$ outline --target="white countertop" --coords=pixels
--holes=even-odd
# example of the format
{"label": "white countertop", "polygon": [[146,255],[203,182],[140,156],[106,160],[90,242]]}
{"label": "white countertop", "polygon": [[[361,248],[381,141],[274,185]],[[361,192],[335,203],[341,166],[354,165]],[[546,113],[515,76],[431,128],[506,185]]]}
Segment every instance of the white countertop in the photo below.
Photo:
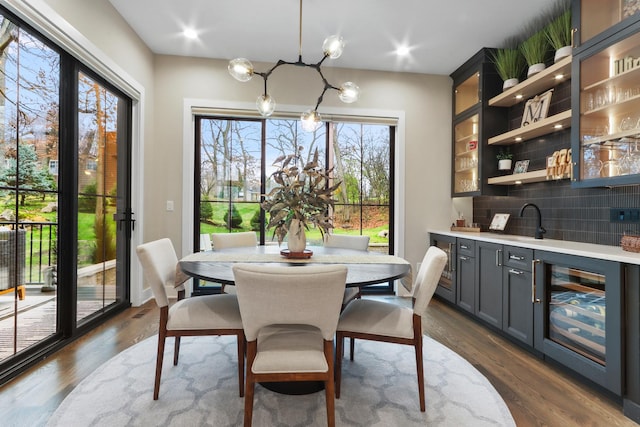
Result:
{"label": "white countertop", "polygon": [[621,247],[549,239],[536,239],[532,237],[504,234],[489,232],[466,232],[443,230],[427,230],[431,233],[488,242],[546,251],[614,261],[623,263],[640,265],[640,253],[624,251]]}

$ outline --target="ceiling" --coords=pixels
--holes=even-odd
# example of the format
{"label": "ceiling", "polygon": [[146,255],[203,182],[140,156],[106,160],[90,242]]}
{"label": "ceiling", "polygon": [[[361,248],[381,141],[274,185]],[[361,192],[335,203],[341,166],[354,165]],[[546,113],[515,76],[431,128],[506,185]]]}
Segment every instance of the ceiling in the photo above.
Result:
{"label": "ceiling", "polygon": [[[501,47],[505,39],[521,33],[525,27],[544,12],[550,10],[557,0],[531,0],[523,1],[501,0],[304,0],[302,10],[302,54],[304,62],[315,63],[321,59],[321,48],[324,38],[333,34],[339,34],[344,38],[346,45],[343,55],[338,59],[325,61],[326,66],[361,69],[449,75],[482,47]],[[154,53],[160,54],[227,59],[244,57],[256,62],[297,61],[299,46],[299,0],[110,0],[110,2]],[[197,39],[187,40],[182,33],[185,28],[194,29],[198,35]],[[409,54],[401,59],[394,51],[401,45],[409,46]]]}

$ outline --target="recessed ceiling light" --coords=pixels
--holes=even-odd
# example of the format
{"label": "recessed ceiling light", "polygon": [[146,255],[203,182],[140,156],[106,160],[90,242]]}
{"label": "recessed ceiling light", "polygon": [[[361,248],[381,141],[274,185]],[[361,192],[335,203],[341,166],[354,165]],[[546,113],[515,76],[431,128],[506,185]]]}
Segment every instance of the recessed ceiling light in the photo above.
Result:
{"label": "recessed ceiling light", "polygon": [[556,80],[560,80],[564,77],[563,74],[559,74],[555,76],[555,78]]}
{"label": "recessed ceiling light", "polygon": [[186,38],[191,39],[195,39],[198,37],[198,33],[195,30],[191,29],[185,29],[183,32],[183,34]]}
{"label": "recessed ceiling light", "polygon": [[516,136],[515,141],[518,142],[522,141],[522,137],[517,137]]}
{"label": "recessed ceiling light", "polygon": [[553,128],[557,129],[561,129],[563,127],[562,124],[557,124],[553,126],[555,127]]}
{"label": "recessed ceiling light", "polygon": [[519,94],[514,97],[517,99],[522,99],[523,97],[523,95],[521,94]]}
{"label": "recessed ceiling light", "polygon": [[404,46],[399,46],[396,50],[396,54],[399,56],[405,56],[409,55],[410,51],[410,50],[409,46],[403,45]]}

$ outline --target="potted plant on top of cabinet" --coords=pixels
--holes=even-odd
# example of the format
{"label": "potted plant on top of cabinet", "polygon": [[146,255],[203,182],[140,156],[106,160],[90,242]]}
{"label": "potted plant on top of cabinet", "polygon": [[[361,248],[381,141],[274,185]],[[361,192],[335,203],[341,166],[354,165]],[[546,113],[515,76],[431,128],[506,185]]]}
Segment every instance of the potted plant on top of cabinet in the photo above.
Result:
{"label": "potted plant on top of cabinet", "polygon": [[549,43],[555,50],[554,63],[565,57],[570,55],[572,51],[571,16],[570,3],[566,0],[559,0],[551,13],[552,18],[545,28],[545,32]]}
{"label": "potted plant on top of cabinet", "polygon": [[538,22],[531,25],[528,32],[529,36],[521,42],[519,48],[528,66],[527,77],[529,77],[547,68],[545,63],[549,49],[549,46],[546,33],[544,30],[544,24]]}
{"label": "potted plant on top of cabinet", "polygon": [[503,82],[503,91],[512,87],[519,83],[519,79],[524,70],[524,59],[517,47],[519,43],[514,39],[506,42],[504,48],[496,49],[492,54],[492,60],[495,66],[496,70]]}

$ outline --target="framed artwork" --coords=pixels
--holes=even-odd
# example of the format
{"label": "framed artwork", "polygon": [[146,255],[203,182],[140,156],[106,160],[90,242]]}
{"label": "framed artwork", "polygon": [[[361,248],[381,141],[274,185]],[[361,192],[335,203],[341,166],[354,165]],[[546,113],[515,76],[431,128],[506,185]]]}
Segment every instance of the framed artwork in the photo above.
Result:
{"label": "framed artwork", "polygon": [[546,92],[530,99],[526,102],[522,119],[521,126],[522,127],[529,125],[547,117],[553,89],[551,89]]}
{"label": "framed artwork", "polygon": [[513,173],[515,174],[528,172],[527,171],[529,163],[529,160],[520,160],[522,161],[517,161],[515,164]]}
{"label": "framed artwork", "polygon": [[504,231],[505,228],[510,216],[510,214],[502,213],[496,213],[493,218],[491,223],[489,227],[489,230],[498,231]]}

